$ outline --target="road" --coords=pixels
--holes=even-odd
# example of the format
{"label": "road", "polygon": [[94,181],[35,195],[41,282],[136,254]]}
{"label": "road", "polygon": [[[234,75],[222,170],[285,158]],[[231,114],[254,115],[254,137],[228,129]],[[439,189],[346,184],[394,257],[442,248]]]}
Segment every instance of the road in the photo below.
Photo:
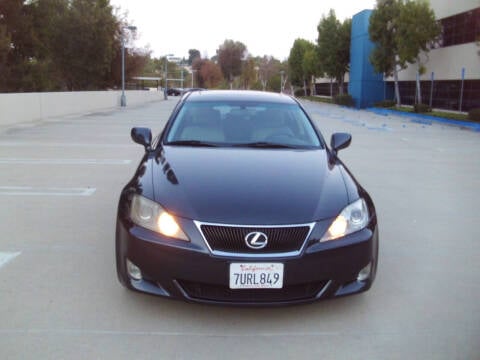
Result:
{"label": "road", "polygon": [[14,127],[0,129],[0,359],[7,359],[409,359],[480,359],[480,231],[478,225],[480,177],[480,134],[453,127],[416,123],[404,118],[388,117],[324,104],[304,103],[327,138],[335,131],[351,132],[353,136],[352,146],[340,152],[341,157],[372,196],[377,206],[380,230],[380,260],[376,281],[371,290],[364,294],[307,305],[268,309],[217,307],[183,303],[128,291],[117,282],[114,259],[114,227],[119,191],[132,175],[144,149],[130,140],[129,131],[132,126],[147,126],[159,132],[177,99],[165,101],[107,112],[68,117]]}

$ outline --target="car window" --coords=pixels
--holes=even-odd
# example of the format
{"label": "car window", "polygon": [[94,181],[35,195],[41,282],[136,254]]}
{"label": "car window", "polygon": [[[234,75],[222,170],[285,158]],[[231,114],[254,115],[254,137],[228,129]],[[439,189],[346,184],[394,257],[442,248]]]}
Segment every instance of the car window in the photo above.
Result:
{"label": "car window", "polygon": [[321,147],[321,142],[310,121],[301,108],[295,104],[259,103],[221,102],[187,102],[179,111],[166,136],[166,144],[210,143],[219,146],[249,146],[253,144],[274,145],[283,145],[290,147],[308,148],[313,147]]}

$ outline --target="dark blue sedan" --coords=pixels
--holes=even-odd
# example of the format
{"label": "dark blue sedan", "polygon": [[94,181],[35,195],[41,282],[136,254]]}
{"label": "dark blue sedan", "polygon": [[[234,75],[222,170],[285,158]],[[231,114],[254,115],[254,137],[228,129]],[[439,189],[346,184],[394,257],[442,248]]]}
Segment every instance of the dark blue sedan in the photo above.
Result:
{"label": "dark blue sedan", "polygon": [[375,277],[378,259],[378,236],[376,212],[372,200],[337,156],[338,151],[351,143],[351,135],[344,133],[332,134],[329,148],[302,106],[292,97],[274,93],[242,91],[198,91],[185,94],[174,109],[163,132],[153,139],[148,128],[133,128],[131,134],[134,141],[144,146],[145,153],[132,180],[124,187],[119,200],[116,230],[116,259],[118,279],[128,289],[194,302],[243,305],[278,305],[307,302],[368,291]]}

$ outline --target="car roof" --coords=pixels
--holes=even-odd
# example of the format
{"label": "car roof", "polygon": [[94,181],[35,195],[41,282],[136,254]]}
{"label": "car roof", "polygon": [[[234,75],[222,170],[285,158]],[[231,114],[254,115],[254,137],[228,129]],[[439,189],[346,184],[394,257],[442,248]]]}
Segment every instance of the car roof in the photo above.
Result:
{"label": "car roof", "polygon": [[291,96],[278,93],[244,90],[208,90],[206,91],[196,91],[189,93],[185,100],[187,102],[195,102],[228,101],[267,102],[273,103],[294,104],[298,104]]}

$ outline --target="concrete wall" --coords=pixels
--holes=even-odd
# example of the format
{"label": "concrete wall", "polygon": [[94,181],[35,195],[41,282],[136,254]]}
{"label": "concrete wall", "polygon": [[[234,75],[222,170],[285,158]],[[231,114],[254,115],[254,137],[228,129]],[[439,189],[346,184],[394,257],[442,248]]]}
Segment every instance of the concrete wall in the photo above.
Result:
{"label": "concrete wall", "polygon": [[[65,115],[86,113],[94,111],[112,109],[120,106],[120,101],[121,91],[91,91],[89,92],[62,92],[40,93],[14,93],[0,94],[0,126],[10,125],[47,119]],[[126,91],[127,106],[132,106],[153,101],[163,100],[163,92],[153,91],[140,91]]]}
{"label": "concrete wall", "polygon": [[440,19],[461,13],[475,8],[480,6],[480,1],[478,0],[429,0],[430,6],[434,11],[436,18]]}
{"label": "concrete wall", "polygon": [[[480,56],[476,55],[480,48],[474,43],[469,43],[465,44],[457,45],[431,50],[428,56],[428,60],[422,55],[426,69],[426,74],[422,76],[422,80],[429,79],[431,72],[435,72],[435,80],[461,80],[462,68],[465,68],[465,79],[473,80],[480,79]],[[417,64],[412,64],[405,69],[399,72],[399,81],[412,81],[416,80]],[[387,79],[393,81],[393,77]]]}

